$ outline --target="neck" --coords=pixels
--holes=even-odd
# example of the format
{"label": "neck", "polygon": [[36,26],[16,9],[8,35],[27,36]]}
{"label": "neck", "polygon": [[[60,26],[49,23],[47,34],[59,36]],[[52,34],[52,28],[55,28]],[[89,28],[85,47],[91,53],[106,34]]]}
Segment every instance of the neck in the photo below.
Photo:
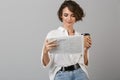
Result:
{"label": "neck", "polygon": [[73,28],[73,24],[72,26],[68,26],[64,25],[63,26],[67,31],[69,36],[70,35],[74,35],[75,32]]}

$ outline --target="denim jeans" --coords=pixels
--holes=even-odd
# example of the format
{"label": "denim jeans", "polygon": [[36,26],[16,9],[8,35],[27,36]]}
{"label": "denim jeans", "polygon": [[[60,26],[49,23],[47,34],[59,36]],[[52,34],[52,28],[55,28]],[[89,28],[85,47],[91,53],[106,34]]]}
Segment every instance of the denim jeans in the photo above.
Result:
{"label": "denim jeans", "polygon": [[71,71],[58,71],[56,75],[55,76],[54,80],[89,80],[85,72],[80,68],[79,69]]}

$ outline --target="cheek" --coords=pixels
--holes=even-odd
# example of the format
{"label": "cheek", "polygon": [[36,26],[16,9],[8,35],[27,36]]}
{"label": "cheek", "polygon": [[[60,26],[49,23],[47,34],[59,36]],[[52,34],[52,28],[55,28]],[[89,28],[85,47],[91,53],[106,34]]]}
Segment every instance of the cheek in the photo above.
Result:
{"label": "cheek", "polygon": [[64,20],[68,18],[63,16],[62,18],[63,18]]}
{"label": "cheek", "polygon": [[67,21],[67,18],[65,17],[61,19],[63,20],[63,22]]}
{"label": "cheek", "polygon": [[76,22],[76,20],[77,19],[73,18],[73,21]]}

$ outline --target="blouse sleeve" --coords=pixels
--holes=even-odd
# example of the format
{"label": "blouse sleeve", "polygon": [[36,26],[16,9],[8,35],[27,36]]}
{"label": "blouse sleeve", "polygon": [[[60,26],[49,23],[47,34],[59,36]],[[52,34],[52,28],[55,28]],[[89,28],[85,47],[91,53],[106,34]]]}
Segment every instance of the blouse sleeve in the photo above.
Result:
{"label": "blouse sleeve", "polygon": [[[41,56],[41,63],[44,68],[48,68],[52,66],[53,64],[53,54],[52,54],[48,52],[48,53],[50,59],[49,63],[45,66],[43,62],[43,54],[44,44],[43,46]],[[46,39],[44,40],[47,40],[50,36],[51,38],[51,33],[50,31],[47,35]]]}

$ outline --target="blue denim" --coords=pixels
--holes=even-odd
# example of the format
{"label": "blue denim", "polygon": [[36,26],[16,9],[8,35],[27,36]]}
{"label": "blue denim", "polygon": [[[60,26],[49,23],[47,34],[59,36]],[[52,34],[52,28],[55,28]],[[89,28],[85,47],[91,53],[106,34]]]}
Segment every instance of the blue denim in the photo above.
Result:
{"label": "blue denim", "polygon": [[85,72],[80,68],[79,69],[71,71],[58,71],[56,75],[55,76],[54,80],[89,80]]}

